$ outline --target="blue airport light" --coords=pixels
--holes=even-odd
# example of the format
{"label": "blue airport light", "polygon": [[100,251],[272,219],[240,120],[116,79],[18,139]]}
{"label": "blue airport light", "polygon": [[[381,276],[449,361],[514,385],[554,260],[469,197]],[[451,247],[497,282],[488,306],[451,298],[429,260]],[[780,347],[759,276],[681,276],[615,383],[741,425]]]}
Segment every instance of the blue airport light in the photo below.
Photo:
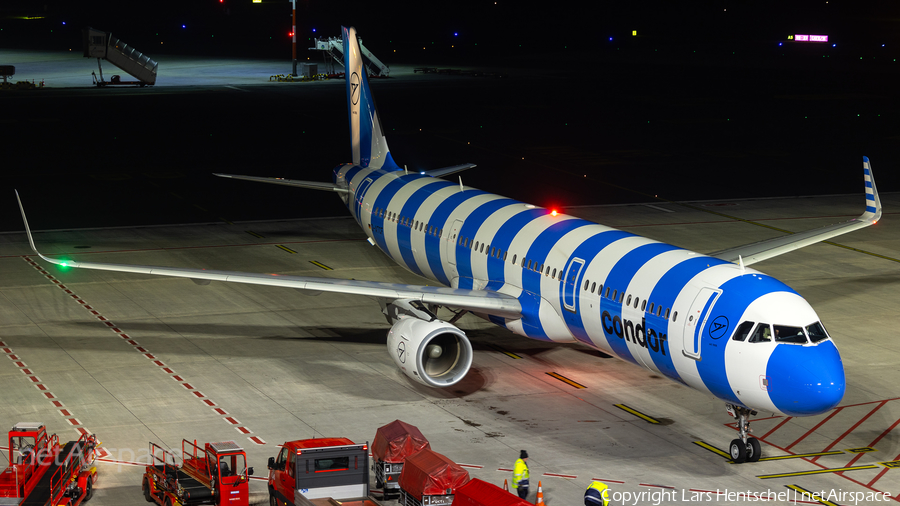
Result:
{"label": "blue airport light", "polygon": [[185,27],[186,29],[186,25],[182,25],[183,30]]}
{"label": "blue airport light", "polygon": [[454,36],[458,36],[458,32],[454,32]]}
{"label": "blue airport light", "polygon": [[609,41],[612,41],[613,39],[613,37],[609,37]]}
{"label": "blue airport light", "polygon": [[312,32],[314,32],[315,34],[316,30],[315,27],[314,29],[313,27]]}
{"label": "blue airport light", "polygon": [[784,44],[781,42],[779,42],[779,46],[782,46]]}

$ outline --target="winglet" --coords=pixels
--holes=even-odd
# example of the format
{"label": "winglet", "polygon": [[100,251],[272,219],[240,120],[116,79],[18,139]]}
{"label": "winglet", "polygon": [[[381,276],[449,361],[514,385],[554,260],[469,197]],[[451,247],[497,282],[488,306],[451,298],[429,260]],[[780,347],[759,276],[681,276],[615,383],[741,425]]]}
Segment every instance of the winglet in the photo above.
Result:
{"label": "winglet", "polygon": [[882,216],[882,207],[875,183],[871,168],[871,164],[867,156],[863,156],[863,164],[865,184],[866,207],[865,211],[860,217],[860,221],[870,221],[875,224]]}
{"label": "winglet", "polygon": [[60,260],[49,258],[40,253],[36,247],[33,238],[21,200],[17,190],[15,190],[16,195],[29,243],[33,251],[46,261],[55,264],[63,266],[71,266],[76,267],[78,266],[77,262]]}

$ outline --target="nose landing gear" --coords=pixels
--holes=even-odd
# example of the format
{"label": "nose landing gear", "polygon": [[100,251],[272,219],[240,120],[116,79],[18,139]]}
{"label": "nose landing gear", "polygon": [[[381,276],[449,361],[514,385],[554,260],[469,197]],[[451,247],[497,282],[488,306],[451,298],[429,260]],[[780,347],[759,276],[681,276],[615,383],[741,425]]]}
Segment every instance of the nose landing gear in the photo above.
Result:
{"label": "nose landing gear", "polygon": [[726,411],[737,420],[737,426],[739,430],[740,437],[731,441],[729,448],[729,453],[734,463],[752,462],[756,462],[760,459],[761,453],[761,449],[759,441],[755,438],[748,435],[751,433],[749,417],[758,413],[743,407],[726,404]]}

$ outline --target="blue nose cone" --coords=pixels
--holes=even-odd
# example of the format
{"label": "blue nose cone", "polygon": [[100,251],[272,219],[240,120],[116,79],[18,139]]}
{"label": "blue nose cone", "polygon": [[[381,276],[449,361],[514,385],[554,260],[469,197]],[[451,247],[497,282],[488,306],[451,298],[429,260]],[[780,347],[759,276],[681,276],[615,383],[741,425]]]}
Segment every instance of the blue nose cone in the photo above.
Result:
{"label": "blue nose cone", "polygon": [[803,346],[787,344],[778,344],[770,357],[767,367],[767,375],[769,379],[769,395],[776,407],[782,412],[790,416],[807,416],[821,414],[834,408],[843,398],[846,386],[844,371],[840,355],[832,340],[827,340],[815,346]]}

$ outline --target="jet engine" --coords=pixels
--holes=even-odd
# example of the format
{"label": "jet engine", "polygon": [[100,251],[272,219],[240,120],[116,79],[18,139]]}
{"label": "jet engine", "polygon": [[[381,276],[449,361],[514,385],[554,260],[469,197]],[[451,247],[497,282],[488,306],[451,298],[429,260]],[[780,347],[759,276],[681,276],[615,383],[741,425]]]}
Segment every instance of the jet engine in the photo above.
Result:
{"label": "jet engine", "polygon": [[388,332],[387,344],[389,352],[396,365],[410,378],[422,384],[432,387],[446,387],[456,384],[466,375],[472,365],[473,353],[471,345],[464,332],[450,323],[439,320],[426,321],[413,317],[401,317]]}

